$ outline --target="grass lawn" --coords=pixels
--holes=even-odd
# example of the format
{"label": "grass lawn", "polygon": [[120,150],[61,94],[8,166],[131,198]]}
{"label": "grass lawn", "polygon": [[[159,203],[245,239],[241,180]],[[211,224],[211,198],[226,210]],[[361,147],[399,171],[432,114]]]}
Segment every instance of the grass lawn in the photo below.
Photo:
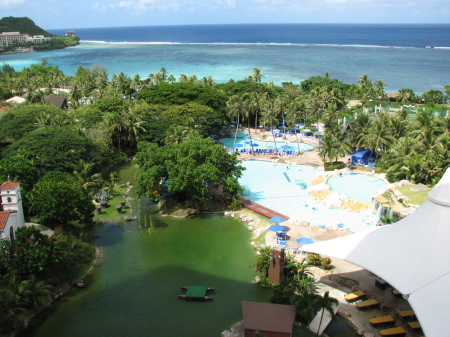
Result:
{"label": "grass lawn", "polygon": [[126,164],[117,168],[113,169],[113,172],[118,172],[119,180],[116,185],[114,192],[110,193],[113,198],[108,201],[108,207],[102,209],[102,214],[97,214],[97,211],[95,211],[94,220],[115,220],[122,221],[124,216],[130,214],[130,209],[128,203],[125,204],[126,208],[121,210],[123,211],[120,215],[115,206],[119,206],[121,201],[126,201],[126,199],[122,197],[122,194],[126,192],[127,188],[125,187],[119,187],[123,184],[129,183],[134,186],[138,170],[138,166],[134,162],[130,162]]}
{"label": "grass lawn", "polygon": [[421,188],[417,185],[403,185],[405,186],[398,187],[398,190],[406,197],[410,199],[411,200],[407,201],[408,204],[421,205],[428,199],[428,193],[432,190],[426,190],[412,191],[415,189],[419,189]]}

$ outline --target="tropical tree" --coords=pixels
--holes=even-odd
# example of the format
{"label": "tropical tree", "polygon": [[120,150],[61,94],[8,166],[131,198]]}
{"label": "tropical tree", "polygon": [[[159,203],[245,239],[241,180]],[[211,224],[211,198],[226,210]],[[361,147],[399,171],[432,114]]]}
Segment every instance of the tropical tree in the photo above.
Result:
{"label": "tropical tree", "polygon": [[253,68],[252,78],[256,83],[260,83],[263,76],[261,72],[261,69],[257,67],[255,68]]}
{"label": "tropical tree", "polygon": [[321,313],[321,317],[319,323],[318,329],[317,331],[317,335],[319,335],[320,329],[322,323],[324,312],[325,310],[329,312],[332,317],[334,314],[334,310],[333,305],[335,305],[340,304],[338,300],[329,296],[329,291],[326,291],[323,296],[319,299],[317,299],[317,305],[322,309]]}
{"label": "tropical tree", "polygon": [[75,170],[73,172],[74,175],[80,183],[82,187],[86,189],[86,190],[95,191],[99,189],[103,183],[103,181],[101,173],[96,173],[92,174],[93,164],[85,162],[82,158],[75,166]]}
{"label": "tropical tree", "polygon": [[224,191],[233,197],[242,190],[237,180],[240,176],[243,168],[239,165],[236,154],[230,155],[223,148],[218,146],[210,139],[188,139],[178,144],[172,144],[161,147],[154,143],[140,142],[138,147],[139,151],[136,156],[137,162],[141,168],[136,189],[137,195],[146,195],[152,200],[159,200],[163,195],[180,202],[187,201],[195,204],[211,200],[210,188],[221,185]]}
{"label": "tropical tree", "polygon": [[32,211],[38,214],[40,223],[47,225],[53,228],[59,225],[63,226],[67,228],[72,221],[78,221],[85,226],[90,226],[92,223],[93,213],[95,208],[87,191],[74,176],[67,173],[59,172],[47,172],[35,185],[29,197]]}
{"label": "tropical tree", "polygon": [[233,146],[236,142],[237,136],[237,131],[239,127],[240,123],[240,117],[244,115],[246,115],[247,111],[246,109],[245,98],[243,95],[234,95],[230,97],[226,104],[228,109],[228,111],[227,116],[232,119],[236,119],[236,127]]}
{"label": "tropical tree", "polygon": [[28,279],[21,281],[18,287],[18,292],[22,299],[23,305],[36,309],[40,307],[45,307],[49,306],[52,301],[51,296],[50,298],[52,287],[43,281],[37,279],[36,275],[30,275]]}

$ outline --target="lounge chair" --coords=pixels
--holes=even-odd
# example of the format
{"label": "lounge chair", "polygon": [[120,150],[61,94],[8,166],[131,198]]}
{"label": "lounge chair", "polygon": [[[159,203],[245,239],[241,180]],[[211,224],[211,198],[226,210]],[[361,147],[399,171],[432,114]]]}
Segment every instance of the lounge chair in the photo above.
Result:
{"label": "lounge chair", "polygon": [[366,294],[363,291],[359,290],[353,293],[348,294],[344,296],[345,300],[349,302],[355,301],[355,300],[363,298]]}

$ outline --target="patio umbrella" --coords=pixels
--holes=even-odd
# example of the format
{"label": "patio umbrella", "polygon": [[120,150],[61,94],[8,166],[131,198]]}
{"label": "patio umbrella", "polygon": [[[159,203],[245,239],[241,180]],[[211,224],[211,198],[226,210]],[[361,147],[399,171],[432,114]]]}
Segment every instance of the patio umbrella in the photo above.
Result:
{"label": "patio umbrella", "polygon": [[260,145],[258,144],[252,143],[251,146],[253,147],[257,147]]}
{"label": "patio umbrella", "polygon": [[298,238],[297,237],[296,242],[299,244],[303,245],[310,244],[314,243],[314,240],[310,238],[306,237],[300,237],[302,238]]}
{"label": "patio umbrella", "polygon": [[304,123],[301,123],[297,124],[297,126],[302,127],[304,127]]}
{"label": "patio umbrella", "polygon": [[293,130],[297,130],[301,129],[297,126],[295,126],[290,128]]}
{"label": "patio umbrella", "polygon": [[337,225],[338,228],[342,228],[345,226],[343,225],[345,224],[341,223]]}
{"label": "patio umbrella", "polygon": [[288,145],[284,144],[286,145],[282,145],[281,148],[286,149],[292,149],[292,147]]}
{"label": "patio umbrella", "polygon": [[282,126],[278,126],[278,129],[284,129],[287,127],[283,125]]}
{"label": "patio umbrella", "polygon": [[276,217],[271,217],[273,218],[269,219],[270,222],[275,223],[280,223],[286,221],[286,219],[280,216],[274,216]]}
{"label": "patio umbrella", "polygon": [[270,132],[274,133],[278,133],[281,131],[278,129],[273,129],[271,130],[270,131]]}
{"label": "patio umbrella", "polygon": [[237,143],[232,146],[234,147],[242,147],[243,145],[244,144]]}
{"label": "patio umbrella", "polygon": [[285,229],[285,227],[278,224],[274,225],[271,225],[269,228],[269,230],[277,232],[284,231]]}
{"label": "patio umbrella", "polygon": [[316,131],[312,134],[317,135],[322,135],[323,133],[319,131]]}
{"label": "patio umbrella", "polygon": [[302,130],[304,131],[302,132],[307,132],[305,133],[310,132],[311,132],[311,130],[307,128]]}

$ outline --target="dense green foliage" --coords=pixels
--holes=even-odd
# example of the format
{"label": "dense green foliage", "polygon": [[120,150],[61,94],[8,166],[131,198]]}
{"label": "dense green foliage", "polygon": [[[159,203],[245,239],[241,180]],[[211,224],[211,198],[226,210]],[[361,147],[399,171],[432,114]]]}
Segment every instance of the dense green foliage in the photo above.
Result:
{"label": "dense green foliage", "polygon": [[147,103],[167,105],[182,105],[190,102],[194,102],[203,105],[205,105],[219,112],[224,112],[224,108],[227,97],[216,89],[208,86],[187,82],[173,83],[174,84],[163,83],[148,87],[137,95],[137,99],[144,99]]}
{"label": "dense green foliage", "polygon": [[166,194],[179,201],[205,202],[211,199],[210,189],[222,186],[224,191],[233,196],[242,191],[237,181],[243,168],[239,165],[235,154],[229,155],[222,147],[215,145],[211,139],[189,139],[180,143],[175,143],[161,147],[153,143],[141,143],[136,158],[141,169],[136,190],[137,195],[145,195],[151,200],[158,201]]}
{"label": "dense green foliage", "polygon": [[99,166],[103,161],[101,153],[91,140],[67,127],[55,126],[50,126],[45,128],[35,130],[27,134],[22,138],[8,147],[5,153],[5,157],[13,155],[20,150],[24,151],[35,159],[35,163],[37,168],[44,173],[48,171],[61,171],[72,172],[76,164],[82,159]]}
{"label": "dense green foliage", "polygon": [[53,105],[35,105],[22,106],[16,109],[12,112],[8,112],[0,118],[0,134],[1,140],[19,140],[25,134],[38,128],[39,127],[38,120],[41,116],[48,114],[52,115],[54,119],[57,116],[63,116],[63,112]]}
{"label": "dense green foliage", "polygon": [[43,35],[47,37],[54,36],[35,24],[32,20],[26,17],[3,17],[0,21],[0,33],[5,32],[19,32],[24,34],[35,35]]}
{"label": "dense green foliage", "polygon": [[92,260],[94,249],[93,245],[79,239],[72,235],[59,234],[55,240],[49,240],[48,236],[43,234],[33,226],[20,228],[16,231],[14,243],[6,239],[0,239],[0,333],[3,334],[23,326],[21,314],[27,309],[40,309],[49,306],[52,301],[52,286],[76,276],[87,263]]}
{"label": "dense green foliage", "polygon": [[67,173],[59,172],[47,172],[35,185],[29,196],[32,211],[36,212],[39,218],[39,222],[50,227],[62,226],[68,230],[70,227],[70,223],[74,221],[79,221],[81,225],[89,227],[92,223],[93,213],[95,209],[91,197],[86,189],[82,187],[78,180],[73,176]]}

